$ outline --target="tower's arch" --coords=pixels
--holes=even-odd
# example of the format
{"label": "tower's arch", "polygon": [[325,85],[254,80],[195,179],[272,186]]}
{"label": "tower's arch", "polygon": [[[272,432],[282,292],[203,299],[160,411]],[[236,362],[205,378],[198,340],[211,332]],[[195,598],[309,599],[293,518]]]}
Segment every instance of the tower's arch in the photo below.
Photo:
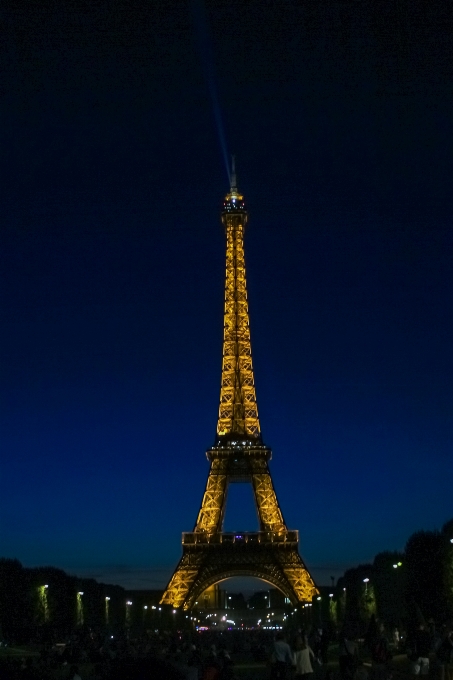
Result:
{"label": "tower's arch", "polygon": [[184,609],[191,609],[201,597],[203,592],[208,588],[212,586],[220,583],[228,579],[238,577],[248,577],[257,578],[266,583],[278,589],[293,605],[297,605],[297,600],[294,596],[294,593],[291,588],[287,583],[282,583],[282,579],[276,574],[271,574],[264,568],[260,574],[256,568],[248,570],[243,570],[239,571],[232,569],[228,571],[224,569],[219,568],[216,573],[211,574],[203,583],[201,580],[191,592],[191,596],[184,605]]}

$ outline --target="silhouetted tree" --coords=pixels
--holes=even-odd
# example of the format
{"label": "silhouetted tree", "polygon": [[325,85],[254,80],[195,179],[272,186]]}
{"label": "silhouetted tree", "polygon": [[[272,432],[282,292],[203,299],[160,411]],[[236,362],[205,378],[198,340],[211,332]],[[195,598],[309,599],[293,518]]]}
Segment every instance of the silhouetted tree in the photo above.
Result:
{"label": "silhouetted tree", "polygon": [[[369,601],[373,592],[373,569],[372,565],[366,564],[346,571],[344,577],[344,581],[346,589],[346,596],[344,625],[348,633],[356,636],[363,635],[367,628],[368,622],[372,612],[369,607]],[[366,578],[370,579],[367,583],[363,582]]]}
{"label": "silhouetted tree", "polygon": [[29,594],[28,574],[17,559],[0,558],[0,636],[8,640],[21,643],[29,639],[33,628]]}
{"label": "silhouetted tree", "polygon": [[444,570],[445,560],[444,539],[439,531],[420,531],[413,534],[408,540],[406,545],[404,562],[406,574],[405,587],[406,604],[410,621],[415,624],[420,615],[426,619],[433,618],[437,621],[444,621],[448,615],[448,609],[445,594],[445,575]]}
{"label": "silhouetted tree", "polygon": [[443,566],[444,591],[447,610],[447,615],[450,620],[453,618],[453,543],[451,542],[453,538],[453,518],[444,524],[441,531],[442,546],[443,556],[442,554]]}
{"label": "silhouetted tree", "polygon": [[[405,582],[406,572],[405,557],[402,553],[394,552],[383,552],[376,555],[373,565],[373,579],[377,616],[385,625],[389,629],[400,626],[402,621],[406,620],[406,615],[404,595],[406,589]],[[401,562],[401,566],[397,565]]]}

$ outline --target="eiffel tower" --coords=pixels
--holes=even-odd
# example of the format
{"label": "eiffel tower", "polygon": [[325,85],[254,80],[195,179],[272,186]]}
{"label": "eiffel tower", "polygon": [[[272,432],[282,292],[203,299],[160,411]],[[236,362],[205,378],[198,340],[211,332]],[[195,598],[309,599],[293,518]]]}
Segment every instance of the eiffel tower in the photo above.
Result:
{"label": "eiffel tower", "polygon": [[[207,452],[210,469],[200,511],[193,531],[182,534],[183,555],[161,599],[161,604],[191,609],[206,588],[224,579],[235,576],[250,576],[259,578],[277,587],[294,604],[309,602],[318,591],[298,552],[298,531],[287,529],[273,486],[268,464],[273,452],[262,441],[255,391],[250,336],[243,240],[245,227],[248,217],[242,195],[238,192],[233,158],[230,191],[225,198],[222,213],[222,220],[226,233],[226,269],[223,356],[219,414],[215,444]],[[246,482],[252,485],[259,522],[259,532],[222,532],[226,504],[228,485],[237,482]]]}

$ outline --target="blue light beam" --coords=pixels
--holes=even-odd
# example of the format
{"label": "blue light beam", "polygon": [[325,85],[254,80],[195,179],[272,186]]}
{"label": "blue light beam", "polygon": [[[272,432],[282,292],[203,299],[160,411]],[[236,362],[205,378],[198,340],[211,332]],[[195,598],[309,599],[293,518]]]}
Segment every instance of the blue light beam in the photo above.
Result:
{"label": "blue light beam", "polygon": [[214,58],[213,54],[208,21],[205,6],[203,0],[193,0],[191,4],[194,24],[196,32],[198,48],[205,78],[208,85],[218,137],[222,153],[229,184],[231,183],[229,156],[227,149],[225,130],[217,92]]}

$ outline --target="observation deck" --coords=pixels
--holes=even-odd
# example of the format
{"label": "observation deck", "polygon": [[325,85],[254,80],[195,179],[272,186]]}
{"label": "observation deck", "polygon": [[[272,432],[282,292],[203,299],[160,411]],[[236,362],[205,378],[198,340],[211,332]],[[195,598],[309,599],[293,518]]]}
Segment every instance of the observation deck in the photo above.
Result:
{"label": "observation deck", "polygon": [[202,532],[184,532],[182,535],[182,542],[184,546],[200,546],[213,545],[217,546],[222,545],[228,546],[235,545],[236,547],[242,545],[262,545],[263,547],[276,546],[284,546],[293,547],[298,545],[299,537],[299,532],[296,530],[286,530],[288,531],[276,532],[267,531],[257,532],[218,532],[210,534]]}

